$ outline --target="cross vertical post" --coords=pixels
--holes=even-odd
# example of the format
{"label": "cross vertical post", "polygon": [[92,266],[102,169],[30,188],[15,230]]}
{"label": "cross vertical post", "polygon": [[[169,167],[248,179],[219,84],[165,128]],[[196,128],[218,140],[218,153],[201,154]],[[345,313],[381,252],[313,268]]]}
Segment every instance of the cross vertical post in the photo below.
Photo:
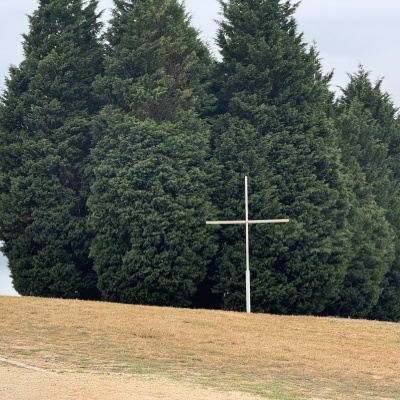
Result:
{"label": "cross vertical post", "polygon": [[251,312],[251,306],[250,283],[250,279],[249,256],[249,230],[248,207],[248,193],[247,176],[245,176],[245,215],[246,227],[245,225],[246,233],[246,287],[246,312],[249,313]]}
{"label": "cross vertical post", "polygon": [[285,223],[289,222],[289,219],[282,219],[260,220],[249,220],[248,213],[248,191],[247,176],[245,176],[245,220],[225,221],[206,221],[206,224],[210,225],[241,224],[245,224],[246,236],[246,276],[246,312],[251,314],[251,304],[250,283],[249,248],[249,224],[268,223]]}

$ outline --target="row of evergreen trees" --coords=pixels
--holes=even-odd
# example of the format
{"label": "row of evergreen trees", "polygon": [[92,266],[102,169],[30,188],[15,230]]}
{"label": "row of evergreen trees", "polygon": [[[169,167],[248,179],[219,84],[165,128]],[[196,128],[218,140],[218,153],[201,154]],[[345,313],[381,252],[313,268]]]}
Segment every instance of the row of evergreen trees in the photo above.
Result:
{"label": "row of evergreen trees", "polygon": [[24,36],[24,61],[17,67],[11,67],[0,105],[0,235],[16,289],[20,294],[163,305],[245,309],[243,226],[206,227],[205,219],[237,219],[243,216],[243,177],[249,175],[251,219],[290,218],[290,224],[251,226],[252,307],[258,312],[333,315],[400,321],[400,158],[400,127],[397,111],[389,97],[361,66],[337,100],[329,89],[330,74],[324,76],[316,49],[304,42],[294,20],[295,6],[284,0],[239,0],[221,1],[222,16],[217,37],[222,59],[214,60],[179,0],[114,0],[113,16],[104,35],[96,0],[40,0],[38,9],[30,17],[30,32]]}

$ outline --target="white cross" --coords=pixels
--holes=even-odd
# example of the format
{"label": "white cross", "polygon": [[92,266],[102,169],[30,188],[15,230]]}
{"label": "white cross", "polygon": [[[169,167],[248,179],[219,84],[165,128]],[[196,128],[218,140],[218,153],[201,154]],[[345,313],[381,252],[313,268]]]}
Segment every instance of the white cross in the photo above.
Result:
{"label": "white cross", "polygon": [[274,223],[284,223],[289,222],[289,219],[281,219],[259,220],[248,220],[248,195],[247,180],[247,176],[245,176],[245,220],[229,221],[206,221],[206,224],[210,225],[225,224],[246,224],[246,309],[247,313],[251,313],[250,288],[250,280],[249,257],[249,224]]}

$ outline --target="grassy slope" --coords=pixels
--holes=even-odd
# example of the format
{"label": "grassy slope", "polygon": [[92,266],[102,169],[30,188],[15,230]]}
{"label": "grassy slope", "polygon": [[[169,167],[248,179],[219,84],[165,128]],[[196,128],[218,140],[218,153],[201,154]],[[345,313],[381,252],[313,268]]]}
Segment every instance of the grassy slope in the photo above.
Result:
{"label": "grassy slope", "polygon": [[108,372],[157,374],[165,377],[258,394],[271,399],[400,399],[400,324],[330,318],[278,316],[217,311],[164,308],[68,300],[8,297],[0,297],[0,356],[56,371]]}

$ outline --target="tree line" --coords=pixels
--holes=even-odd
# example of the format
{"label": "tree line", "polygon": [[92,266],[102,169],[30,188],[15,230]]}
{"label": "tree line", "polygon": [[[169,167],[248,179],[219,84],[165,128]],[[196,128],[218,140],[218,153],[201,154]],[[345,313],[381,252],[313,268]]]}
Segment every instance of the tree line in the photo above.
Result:
{"label": "tree line", "polygon": [[323,73],[317,48],[305,42],[294,18],[297,5],[281,0],[220,0],[221,18],[216,39],[222,58],[214,58],[179,0],[115,0],[110,23],[104,29],[96,0],[40,0],[37,10],[29,17],[30,29],[23,37],[24,60],[17,66],[11,66],[0,104],[0,236],[16,290],[23,295],[87,299],[142,304],[245,310],[245,233],[242,226],[206,227],[206,219],[240,219],[243,215],[243,177],[248,174],[250,219],[290,218],[290,224],[251,226],[252,309],[256,312],[327,315],[400,321],[400,159],[400,128],[397,110],[388,94],[381,90],[381,81],[373,82],[361,65],[336,98],[329,86],[332,75]]}

